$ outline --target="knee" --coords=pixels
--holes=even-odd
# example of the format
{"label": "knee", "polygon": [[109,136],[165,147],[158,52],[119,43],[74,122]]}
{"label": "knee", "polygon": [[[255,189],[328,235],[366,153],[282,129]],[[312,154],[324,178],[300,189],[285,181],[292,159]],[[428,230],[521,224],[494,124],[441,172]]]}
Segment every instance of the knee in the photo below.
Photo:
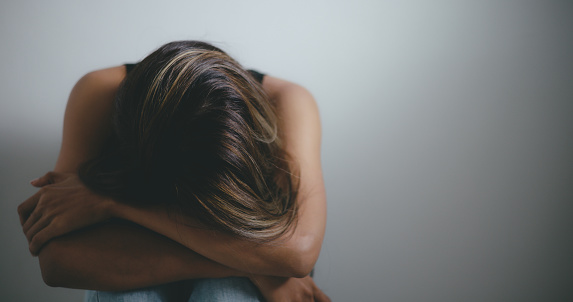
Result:
{"label": "knee", "polygon": [[230,278],[208,279],[201,279],[193,282],[193,290],[189,302],[200,301],[236,301],[240,302],[255,301],[263,301],[257,289],[254,285],[248,278],[234,277],[228,277]]}
{"label": "knee", "polygon": [[87,291],[84,300],[86,302],[130,302],[153,301],[157,301],[161,302],[168,301],[173,301],[179,296],[179,300],[184,299],[177,287],[173,284],[166,284],[168,285],[163,285],[126,291],[118,291],[114,292],[106,291]]}

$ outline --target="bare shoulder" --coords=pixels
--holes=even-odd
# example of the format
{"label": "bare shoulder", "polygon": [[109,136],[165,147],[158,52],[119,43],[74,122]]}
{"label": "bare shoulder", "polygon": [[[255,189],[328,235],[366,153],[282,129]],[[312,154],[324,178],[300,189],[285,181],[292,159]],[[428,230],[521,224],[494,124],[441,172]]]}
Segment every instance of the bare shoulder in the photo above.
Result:
{"label": "bare shoulder", "polygon": [[119,87],[121,81],[125,78],[126,72],[125,66],[117,66],[89,72],[82,77],[76,84],[72,93],[77,92],[77,90],[82,90],[99,91],[103,89],[111,89]]}
{"label": "bare shoulder", "polygon": [[121,65],[120,66],[116,66],[97,70],[89,72],[85,75],[84,75],[80,81],[85,81],[96,82],[104,84],[116,83],[122,81],[126,74],[126,70],[125,66]]}
{"label": "bare shoulder", "polygon": [[302,109],[312,109],[317,112],[318,108],[315,99],[307,89],[300,85],[286,80],[271,76],[265,76],[263,83],[264,90],[269,94],[270,98],[277,102],[277,106],[281,109],[294,109],[297,107],[306,107]]}
{"label": "bare shoulder", "polygon": [[107,68],[89,72],[79,79],[71,91],[68,101],[66,112],[72,114],[81,109],[92,110],[102,106],[110,106],[109,100],[110,102],[113,98],[126,74],[125,66],[117,66],[115,67]]}
{"label": "bare shoulder", "polygon": [[93,157],[97,154],[111,130],[111,114],[115,95],[126,73],[124,65],[90,72],[83,76],[75,85],[70,94],[66,108],[61,150],[54,170],[62,172],[75,172],[80,164]]}
{"label": "bare shoulder", "polygon": [[286,80],[270,76],[265,76],[263,83],[264,88],[276,105],[278,117],[282,122],[283,129],[288,132],[284,135],[295,135],[298,141],[307,137],[319,141],[320,139],[320,119],[318,106],[313,96],[307,89],[300,85]]}
{"label": "bare shoulder", "polygon": [[264,88],[276,105],[279,122],[279,127],[281,127],[287,151],[298,160],[305,170],[314,170],[317,174],[320,170],[320,159],[321,127],[319,111],[317,104],[312,94],[305,88],[300,85],[281,79],[270,76],[265,76],[263,83]]}

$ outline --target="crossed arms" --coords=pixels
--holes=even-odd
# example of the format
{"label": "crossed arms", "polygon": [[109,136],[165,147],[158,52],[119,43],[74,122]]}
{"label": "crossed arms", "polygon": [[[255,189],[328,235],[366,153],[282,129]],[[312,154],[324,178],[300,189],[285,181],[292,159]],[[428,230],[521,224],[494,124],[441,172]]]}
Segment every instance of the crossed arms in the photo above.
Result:
{"label": "crossed arms", "polygon": [[278,240],[269,244],[258,244],[216,231],[191,227],[178,223],[177,215],[164,208],[148,208],[132,207],[92,193],[83,186],[75,174],[80,164],[96,156],[111,130],[110,117],[113,97],[125,73],[124,66],[89,73],[78,82],[71,93],[65,115],[62,145],[54,172],[36,180],[35,185],[42,188],[18,208],[25,232],[30,242],[31,252],[39,256],[43,277],[48,285],[65,287],[110,290],[130,289],[187,279],[233,276],[248,276],[255,280],[261,276],[304,277],[309,273],[318,257],[323,239],[326,217],[326,203],[320,163],[320,124],[316,104],[310,94],[300,86],[272,77],[266,77],[263,86],[271,98],[276,102],[287,150],[300,165],[299,220],[297,226],[290,232]]}

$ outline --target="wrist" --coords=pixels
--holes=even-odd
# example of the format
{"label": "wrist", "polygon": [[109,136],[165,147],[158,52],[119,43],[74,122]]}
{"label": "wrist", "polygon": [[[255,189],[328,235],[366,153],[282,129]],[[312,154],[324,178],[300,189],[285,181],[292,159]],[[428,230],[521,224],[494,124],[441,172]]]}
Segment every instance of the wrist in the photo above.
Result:
{"label": "wrist", "polygon": [[263,286],[264,283],[262,279],[263,276],[262,275],[258,275],[248,274],[250,275],[246,276],[251,282],[252,283],[253,283],[260,291],[262,287],[263,289],[264,284]]}
{"label": "wrist", "polygon": [[256,275],[248,274],[250,275],[246,276],[252,283],[256,285],[258,284],[260,275]]}
{"label": "wrist", "polygon": [[104,202],[105,206],[105,210],[109,218],[123,218],[123,215],[124,211],[122,208],[122,204],[110,197],[105,197]]}
{"label": "wrist", "polygon": [[277,283],[281,283],[290,278],[286,277],[279,277],[275,276],[259,275],[250,274],[247,276],[250,280],[250,281],[259,287],[262,286],[270,286],[273,284]]}

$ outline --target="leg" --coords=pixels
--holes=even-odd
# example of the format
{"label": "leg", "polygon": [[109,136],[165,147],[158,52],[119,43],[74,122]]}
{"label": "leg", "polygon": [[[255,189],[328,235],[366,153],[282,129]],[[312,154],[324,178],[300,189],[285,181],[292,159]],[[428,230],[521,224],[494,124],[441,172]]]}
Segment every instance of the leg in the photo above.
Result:
{"label": "leg", "polygon": [[223,302],[221,301],[252,302],[264,301],[258,290],[252,282],[248,278],[232,277],[227,278],[213,279],[201,279],[193,281],[193,290],[188,302],[216,301]]}
{"label": "leg", "polygon": [[185,301],[189,294],[185,290],[185,284],[182,282],[168,284],[127,291],[107,292],[109,291],[91,291],[93,290],[86,291],[84,302],[152,302],[176,302]]}

